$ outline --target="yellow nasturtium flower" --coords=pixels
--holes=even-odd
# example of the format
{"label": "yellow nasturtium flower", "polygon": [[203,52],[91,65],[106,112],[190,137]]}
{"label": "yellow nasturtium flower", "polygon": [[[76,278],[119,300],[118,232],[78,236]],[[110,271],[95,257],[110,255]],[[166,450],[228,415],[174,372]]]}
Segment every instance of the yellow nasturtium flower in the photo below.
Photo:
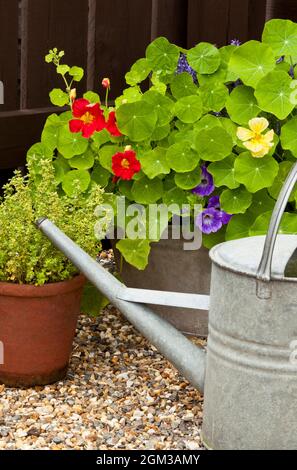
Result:
{"label": "yellow nasturtium flower", "polygon": [[250,151],[253,157],[257,158],[261,158],[268,154],[270,150],[273,146],[274,130],[270,130],[264,134],[263,133],[268,127],[270,122],[265,118],[254,118],[249,121],[249,129],[241,127],[238,127],[237,132],[237,137],[242,141],[244,146]]}

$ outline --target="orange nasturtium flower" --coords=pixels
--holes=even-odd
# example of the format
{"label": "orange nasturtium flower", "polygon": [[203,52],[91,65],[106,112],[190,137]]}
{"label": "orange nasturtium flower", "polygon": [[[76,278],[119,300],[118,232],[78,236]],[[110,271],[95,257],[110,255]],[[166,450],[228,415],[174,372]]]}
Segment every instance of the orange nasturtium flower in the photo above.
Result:
{"label": "orange nasturtium flower", "polygon": [[242,141],[244,146],[250,151],[253,157],[257,158],[261,158],[268,154],[270,150],[274,145],[273,141],[274,137],[274,130],[268,130],[264,135],[263,133],[268,127],[270,122],[265,118],[260,118],[256,117],[249,121],[249,129],[241,127],[238,127],[237,132],[237,137]]}

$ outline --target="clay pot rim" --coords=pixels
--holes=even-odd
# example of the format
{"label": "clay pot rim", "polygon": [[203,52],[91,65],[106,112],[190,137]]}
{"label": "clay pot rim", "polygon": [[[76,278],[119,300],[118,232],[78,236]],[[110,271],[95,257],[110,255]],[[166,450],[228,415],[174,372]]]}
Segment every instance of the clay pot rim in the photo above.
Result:
{"label": "clay pot rim", "polygon": [[16,284],[8,282],[0,282],[0,296],[23,297],[45,297],[56,296],[60,294],[64,294],[81,288],[85,284],[86,280],[83,274],[79,274],[74,277],[70,279],[62,281],[52,283],[48,283],[42,286],[37,286],[26,284]]}

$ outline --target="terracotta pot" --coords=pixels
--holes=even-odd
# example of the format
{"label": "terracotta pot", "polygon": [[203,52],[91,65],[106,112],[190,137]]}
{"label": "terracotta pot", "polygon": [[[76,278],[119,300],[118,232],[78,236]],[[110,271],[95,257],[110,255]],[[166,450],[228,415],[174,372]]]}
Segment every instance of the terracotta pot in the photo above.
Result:
{"label": "terracotta pot", "polygon": [[22,285],[0,282],[0,338],[4,351],[4,363],[0,365],[0,382],[10,386],[29,386],[49,384],[64,378],[67,370],[77,323],[78,316],[80,312],[80,302],[85,278],[81,274],[71,280],[40,286]]}
{"label": "terracotta pot", "polygon": [[[202,247],[198,250],[188,251],[183,251],[183,246],[184,240],[179,240],[170,239],[166,240],[161,240],[157,243],[152,243],[148,266],[144,271],[140,271],[133,267],[122,259],[118,250],[114,247],[115,258],[120,276],[123,282],[129,287],[177,292],[209,294],[210,284],[211,263],[209,257],[209,250]],[[151,308],[176,327],[183,332],[190,335],[206,337],[208,333],[208,312],[195,310],[153,305]]]}

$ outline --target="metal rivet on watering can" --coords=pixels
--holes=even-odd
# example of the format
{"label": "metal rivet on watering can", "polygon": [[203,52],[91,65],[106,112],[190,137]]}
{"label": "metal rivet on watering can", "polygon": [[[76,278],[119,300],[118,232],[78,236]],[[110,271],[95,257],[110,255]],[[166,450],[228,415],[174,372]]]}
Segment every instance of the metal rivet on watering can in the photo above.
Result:
{"label": "metal rivet on watering can", "polygon": [[[211,297],[206,375],[203,432],[203,440],[208,448],[223,449],[297,449],[297,363],[293,349],[297,344],[297,270],[292,269],[297,243],[297,235],[277,235],[280,222],[291,192],[297,179],[297,163],[290,174],[280,194],[273,213],[267,237],[261,236],[226,242],[212,249],[210,254],[213,264],[211,287]],[[292,278],[284,277],[290,271]]]}

